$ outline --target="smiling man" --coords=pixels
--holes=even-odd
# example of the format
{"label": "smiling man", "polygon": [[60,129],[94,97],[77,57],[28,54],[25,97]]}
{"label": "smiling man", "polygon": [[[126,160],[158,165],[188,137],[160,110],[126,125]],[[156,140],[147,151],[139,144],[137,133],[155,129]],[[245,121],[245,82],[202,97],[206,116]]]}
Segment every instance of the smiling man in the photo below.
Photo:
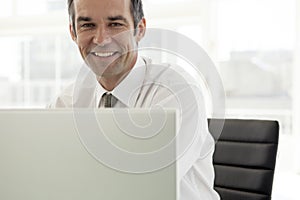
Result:
{"label": "smiling man", "polygon": [[91,69],[87,72],[83,70],[79,73],[77,81],[62,92],[49,107],[54,108],[72,108],[76,107],[93,108],[102,107],[125,108],[150,108],[158,106],[165,108],[176,108],[180,111],[179,144],[181,154],[178,160],[178,179],[180,183],[180,200],[216,200],[220,198],[213,188],[214,180],[214,171],[212,161],[212,157],[214,150],[214,141],[208,130],[203,92],[195,79],[178,66],[173,66],[169,64],[153,64],[150,59],[139,56],[138,51],[138,44],[144,36],[146,31],[146,21],[144,17],[142,4],[141,0],[68,0],[70,23],[69,27],[72,39],[77,45],[86,65],[85,69]]}
{"label": "smiling man", "polygon": [[141,39],[144,36],[146,25],[145,19],[142,17],[144,13],[139,13],[139,20],[134,21],[131,11],[133,5],[128,1],[102,1],[76,0],[74,2],[70,1],[69,2],[71,8],[70,12],[72,19],[72,24],[70,24],[70,30],[72,38],[76,43],[84,60],[85,60],[95,74],[98,75],[100,84],[107,90],[110,91],[114,89],[118,84],[129,72],[133,67],[137,59],[136,45]]}

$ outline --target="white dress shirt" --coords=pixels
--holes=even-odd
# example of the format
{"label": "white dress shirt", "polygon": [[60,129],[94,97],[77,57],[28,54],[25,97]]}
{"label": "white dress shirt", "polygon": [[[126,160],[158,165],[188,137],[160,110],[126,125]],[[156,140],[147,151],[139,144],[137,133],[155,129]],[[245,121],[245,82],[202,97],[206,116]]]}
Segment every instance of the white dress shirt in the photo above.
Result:
{"label": "white dress shirt", "polygon": [[[110,93],[118,99],[114,107],[119,108],[125,107],[134,108],[148,108],[158,106],[165,108],[177,108],[180,113],[180,117],[179,138],[179,150],[182,154],[178,161],[178,180],[180,180],[180,200],[216,200],[220,199],[218,193],[213,189],[214,179],[214,171],[212,161],[212,157],[214,150],[214,141],[208,130],[207,119],[204,99],[200,84],[180,67],[166,64],[153,64],[150,59],[139,57],[131,72]],[[76,107],[98,107],[102,95],[107,92],[96,80],[95,75],[86,67],[81,70],[77,78],[76,82],[62,92],[49,107],[52,108],[60,108],[65,107],[69,108]]]}

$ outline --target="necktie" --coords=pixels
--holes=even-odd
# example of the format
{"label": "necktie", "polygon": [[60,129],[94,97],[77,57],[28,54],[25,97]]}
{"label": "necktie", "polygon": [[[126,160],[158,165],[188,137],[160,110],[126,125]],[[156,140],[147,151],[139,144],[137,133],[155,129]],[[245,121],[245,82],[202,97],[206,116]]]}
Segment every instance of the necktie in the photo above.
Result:
{"label": "necktie", "polygon": [[115,104],[117,99],[110,93],[107,92],[103,94],[100,101],[99,106],[99,107],[103,107],[108,108],[113,107]]}

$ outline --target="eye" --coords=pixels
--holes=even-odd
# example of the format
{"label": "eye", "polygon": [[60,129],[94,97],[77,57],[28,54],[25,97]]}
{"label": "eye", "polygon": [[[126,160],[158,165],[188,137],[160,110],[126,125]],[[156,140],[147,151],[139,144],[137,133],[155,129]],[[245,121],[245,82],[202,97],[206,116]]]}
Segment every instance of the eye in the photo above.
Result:
{"label": "eye", "polygon": [[86,28],[91,28],[95,26],[93,23],[86,23],[84,24],[83,24],[79,27]]}
{"label": "eye", "polygon": [[115,22],[113,23],[112,23],[108,26],[113,27],[122,27],[123,25],[123,24]]}

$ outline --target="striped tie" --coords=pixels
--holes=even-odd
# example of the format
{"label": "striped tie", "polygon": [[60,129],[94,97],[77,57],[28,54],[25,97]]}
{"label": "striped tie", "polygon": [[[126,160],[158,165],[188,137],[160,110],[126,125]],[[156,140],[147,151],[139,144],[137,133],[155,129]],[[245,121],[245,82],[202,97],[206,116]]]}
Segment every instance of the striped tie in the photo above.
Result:
{"label": "striped tie", "polygon": [[103,94],[101,98],[101,100],[99,104],[99,107],[111,108],[112,107],[115,105],[117,99],[110,93],[107,92]]}

